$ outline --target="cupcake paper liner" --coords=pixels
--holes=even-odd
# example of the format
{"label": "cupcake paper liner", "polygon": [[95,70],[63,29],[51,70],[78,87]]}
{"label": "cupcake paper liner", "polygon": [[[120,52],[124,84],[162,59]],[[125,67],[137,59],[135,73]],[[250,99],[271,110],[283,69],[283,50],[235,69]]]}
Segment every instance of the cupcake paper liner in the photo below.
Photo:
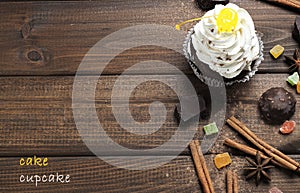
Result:
{"label": "cupcake paper liner", "polygon": [[[194,32],[194,27],[189,30],[186,39],[183,45],[183,48],[184,54],[188,61],[196,76],[203,82],[209,86],[219,87],[222,86],[227,85],[225,86],[230,86],[236,83],[243,83],[249,81],[251,77],[253,77],[258,70],[258,68],[261,63],[264,59],[263,54],[263,47],[264,49],[263,43],[261,39],[262,35],[261,33],[257,32],[256,33],[259,43],[260,50],[259,51],[259,55],[257,59],[252,62],[251,67],[251,71],[247,71],[245,70],[240,73],[237,77],[230,79],[225,78],[220,75],[216,72],[211,70],[208,65],[202,62],[195,56],[189,54],[190,48],[191,50],[190,45],[191,37]],[[206,68],[200,70],[195,63],[201,63]],[[207,71],[204,74],[203,71]]]}

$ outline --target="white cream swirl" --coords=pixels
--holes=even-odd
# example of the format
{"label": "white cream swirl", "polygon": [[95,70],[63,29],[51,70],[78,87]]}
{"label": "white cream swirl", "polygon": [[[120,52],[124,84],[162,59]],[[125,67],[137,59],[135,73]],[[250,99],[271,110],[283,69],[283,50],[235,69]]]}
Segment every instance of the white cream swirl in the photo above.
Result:
{"label": "white cream swirl", "polygon": [[[247,70],[251,71],[251,62],[258,58],[259,52],[259,44],[252,18],[247,11],[234,4],[230,3],[225,6],[223,5],[216,5],[214,9],[207,12],[204,17],[194,28],[194,33],[192,36],[192,44],[200,61],[206,63],[212,70],[217,72],[225,78],[233,78],[240,74],[242,70]],[[216,24],[216,18],[221,10],[225,8],[230,8],[234,10],[238,13],[238,22],[236,27],[232,33],[218,32],[218,28]]]}

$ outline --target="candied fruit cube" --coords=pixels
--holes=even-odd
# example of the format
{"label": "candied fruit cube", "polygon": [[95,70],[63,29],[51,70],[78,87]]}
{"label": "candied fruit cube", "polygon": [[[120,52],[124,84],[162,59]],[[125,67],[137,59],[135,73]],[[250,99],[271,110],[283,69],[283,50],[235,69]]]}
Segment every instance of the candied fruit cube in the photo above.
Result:
{"label": "candied fruit cube", "polygon": [[270,50],[270,54],[276,59],[281,55],[282,55],[282,54],[284,51],[284,47],[281,46],[281,45],[277,45],[275,46]]}
{"label": "candied fruit cube", "polygon": [[218,26],[218,31],[222,33],[222,32],[226,32],[229,33],[233,31],[236,27],[239,19],[238,17],[238,13],[234,10],[230,8],[225,8],[221,10],[216,20],[217,28]]}
{"label": "candied fruit cube", "polygon": [[204,129],[204,131],[206,135],[209,135],[214,134],[219,132],[217,131],[219,131],[217,126],[215,122],[212,123],[207,125],[203,127]]}
{"label": "candied fruit cube", "polygon": [[291,76],[288,77],[287,82],[292,86],[297,85],[299,81],[299,76],[298,72],[294,72]]}
{"label": "candied fruit cube", "polygon": [[230,157],[229,153],[226,152],[226,153],[216,155],[214,159],[215,166],[219,169],[220,169],[232,163],[231,157]]}
{"label": "candied fruit cube", "polygon": [[297,93],[300,94],[300,81],[298,81],[296,91],[297,89]]}
{"label": "candied fruit cube", "polygon": [[285,121],[282,126],[281,125],[280,132],[283,134],[289,134],[293,132],[296,125],[296,122],[294,121]]}

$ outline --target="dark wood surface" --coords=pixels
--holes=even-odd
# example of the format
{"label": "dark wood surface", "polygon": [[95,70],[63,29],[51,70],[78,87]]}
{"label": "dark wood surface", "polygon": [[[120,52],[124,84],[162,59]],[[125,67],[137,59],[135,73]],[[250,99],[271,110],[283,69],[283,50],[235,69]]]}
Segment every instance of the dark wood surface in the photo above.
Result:
{"label": "dark wood surface", "polygon": [[[0,43],[1,47],[1,74],[6,75],[74,75],[82,59],[88,50],[97,42],[104,37],[122,28],[139,24],[147,24],[152,23],[173,26],[182,21],[203,15],[203,12],[196,7],[194,1],[174,1],[170,0],[140,1],[136,0],[126,1],[119,1],[65,2],[6,2],[1,3],[1,28],[0,35],[1,39]],[[297,13],[280,8],[262,2],[254,1],[232,1],[239,4],[248,10],[255,22],[257,30],[264,34],[264,38],[265,54],[268,55],[268,50],[276,44],[281,43],[285,48],[287,54],[291,54],[297,45],[291,37],[292,24]],[[127,68],[140,59],[162,59],[163,55],[157,50],[148,48],[142,51],[134,50],[123,53],[119,56],[107,67],[106,74],[118,74],[122,72]],[[287,72],[286,66],[281,60],[273,61],[270,57],[266,57],[264,62],[261,66],[260,70],[266,72]],[[183,71],[187,73],[192,73],[182,56],[178,55],[170,58],[168,57],[166,61],[170,62]],[[26,54],[30,49],[35,49],[44,55],[45,60],[37,64],[29,60]],[[30,34],[26,39],[22,38],[22,34],[20,31],[25,23],[29,23],[31,27]],[[160,73],[170,73],[169,69],[160,69]],[[144,69],[141,69],[138,73],[144,73]],[[94,71],[86,72],[90,74]]]}
{"label": "dark wood surface", "polygon": [[[187,19],[201,16],[205,13],[197,8],[194,1],[176,0],[153,0],[140,1],[136,0],[124,1],[118,0],[84,1],[32,1],[0,2],[0,166],[0,192],[174,192],[202,192],[190,154],[188,147],[176,158],[167,164],[151,170],[133,171],[117,168],[93,156],[82,140],[76,128],[72,111],[72,92],[75,73],[86,52],[97,42],[106,36],[122,28],[136,25],[153,23],[172,26]],[[270,125],[261,120],[257,107],[257,101],[261,94],[270,87],[281,86],[293,93],[300,102],[300,97],[285,81],[288,75],[288,67],[281,56],[278,60],[272,59],[268,52],[274,45],[279,44],[285,47],[285,54],[291,55],[299,45],[291,36],[292,26],[297,12],[264,2],[252,0],[234,0],[233,2],[248,10],[253,18],[256,28],[263,36],[265,61],[260,66],[258,74],[249,82],[232,86],[227,88],[227,107],[226,116],[237,115],[259,136],[269,143],[282,150],[300,161],[300,131],[298,127],[290,136],[284,136],[278,133],[279,125]],[[147,82],[138,86],[130,96],[130,107],[132,115],[137,121],[144,122],[149,120],[149,103],[159,100],[164,103],[168,112],[166,122],[159,131],[149,136],[139,136],[130,134],[122,129],[113,116],[110,102],[113,87],[116,80],[121,73],[135,63],[146,60],[162,60],[172,64],[185,73],[192,82],[198,94],[208,96],[208,88],[196,78],[183,56],[171,50],[153,46],[142,46],[125,51],[112,60],[105,69],[96,90],[95,98],[98,117],[111,138],[122,146],[136,149],[157,147],[167,141],[174,133],[178,126],[173,116],[174,107],[178,100],[175,92],[163,83]],[[244,155],[222,145],[225,137],[235,138],[241,142],[241,138],[225,124],[221,131],[221,135],[206,157],[213,179],[216,192],[225,192],[225,171],[230,168],[238,171],[240,192],[266,192],[270,187],[277,186],[286,193],[298,193],[300,188],[300,176],[277,168],[272,171],[272,183],[263,183],[256,188],[254,181],[245,181],[245,175],[242,169],[246,164]],[[126,79],[124,90],[129,86],[145,78],[159,77],[182,90],[184,89],[182,77],[166,68],[155,65],[155,69],[136,69]],[[37,188],[33,183],[22,183],[18,182],[20,174],[48,174],[57,172],[71,175],[71,182],[67,184],[47,183],[39,184]],[[48,167],[19,166],[20,157],[34,155],[49,157]],[[230,167],[218,171],[213,164],[214,155],[227,151],[231,153],[233,162]],[[173,153],[176,146],[165,147],[162,153],[167,156]],[[299,101],[293,118],[300,126]],[[92,68],[83,73],[83,76],[97,76]],[[203,135],[201,129],[194,137],[201,140]],[[120,93],[119,102],[124,104],[126,98]],[[199,124],[199,128],[208,122],[202,119]],[[188,30],[192,24],[187,24],[182,30]],[[144,159],[145,164],[153,164]],[[85,115],[88,121],[91,115]],[[88,104],[92,101],[81,101]],[[98,61],[100,66],[105,64]],[[102,140],[104,136],[97,138]]]}
{"label": "dark wood surface", "polygon": [[[17,168],[15,167],[18,157],[4,158],[0,158],[0,164],[1,168],[11,172],[7,173],[0,172],[0,179],[5,182],[5,186],[1,186],[1,192],[8,192],[32,192],[55,192],[61,191],[68,192],[196,192],[201,192],[197,176],[195,172],[193,161],[190,156],[180,156],[167,164],[157,168],[143,171],[118,169],[95,157],[57,157],[48,159],[51,164],[46,168],[42,169],[29,167]],[[247,165],[244,157],[234,155],[231,167],[237,169],[240,188],[240,192],[251,192],[256,193],[267,192],[270,187],[269,183],[262,183],[256,188],[254,180],[245,181],[245,174],[241,167]],[[17,180],[21,174],[32,175],[54,174],[57,172],[62,174],[71,176],[71,183],[65,184],[54,184],[41,183],[36,187],[31,183],[19,183]],[[272,186],[276,186],[281,188],[283,192],[298,192],[297,186],[300,177],[292,173],[275,168],[272,172]],[[226,169],[220,170],[216,169],[213,163],[213,159],[214,155],[208,155],[206,158],[216,192],[225,192],[224,188]],[[300,161],[300,156],[294,157],[298,161]],[[146,159],[143,163],[149,164]]]}

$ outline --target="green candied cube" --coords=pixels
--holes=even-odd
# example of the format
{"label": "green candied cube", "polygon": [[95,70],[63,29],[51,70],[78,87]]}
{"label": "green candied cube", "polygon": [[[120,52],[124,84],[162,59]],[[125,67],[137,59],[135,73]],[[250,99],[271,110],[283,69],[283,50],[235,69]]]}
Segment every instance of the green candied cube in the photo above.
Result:
{"label": "green candied cube", "polygon": [[294,72],[291,76],[288,77],[287,82],[293,86],[298,84],[297,83],[299,82],[299,76],[298,72]]}
{"label": "green candied cube", "polygon": [[204,127],[204,131],[206,135],[209,135],[214,134],[219,132],[218,128],[215,122],[209,124],[205,126]]}

